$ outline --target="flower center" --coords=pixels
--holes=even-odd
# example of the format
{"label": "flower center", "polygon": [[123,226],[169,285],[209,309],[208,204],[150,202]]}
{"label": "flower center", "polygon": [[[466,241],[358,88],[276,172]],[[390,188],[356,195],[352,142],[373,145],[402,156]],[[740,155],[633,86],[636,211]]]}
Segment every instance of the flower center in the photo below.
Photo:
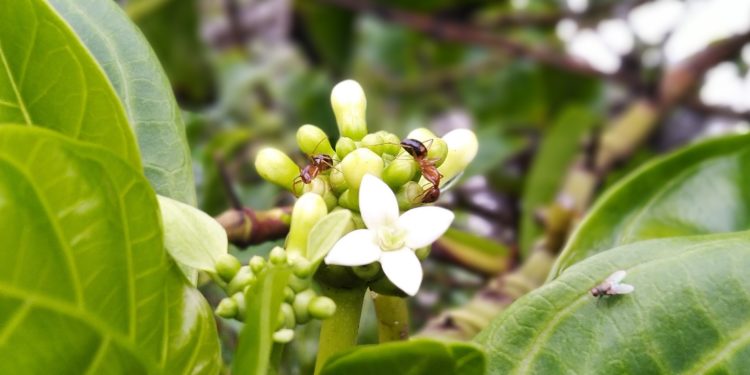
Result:
{"label": "flower center", "polygon": [[394,225],[384,225],[378,229],[377,234],[377,239],[379,245],[383,251],[392,251],[401,249],[404,245],[405,241],[405,230]]}

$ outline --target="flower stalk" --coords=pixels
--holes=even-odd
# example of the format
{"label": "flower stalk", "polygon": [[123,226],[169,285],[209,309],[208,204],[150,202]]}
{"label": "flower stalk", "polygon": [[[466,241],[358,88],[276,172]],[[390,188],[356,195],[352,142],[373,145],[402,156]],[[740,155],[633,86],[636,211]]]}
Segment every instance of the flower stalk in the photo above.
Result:
{"label": "flower stalk", "polygon": [[318,351],[315,368],[315,375],[319,374],[327,360],[336,353],[343,351],[355,346],[358,334],[360,319],[365,291],[365,287],[361,287],[350,289],[337,288],[323,285],[321,289],[323,294],[335,302],[336,306],[336,311],[332,317],[322,322]]}

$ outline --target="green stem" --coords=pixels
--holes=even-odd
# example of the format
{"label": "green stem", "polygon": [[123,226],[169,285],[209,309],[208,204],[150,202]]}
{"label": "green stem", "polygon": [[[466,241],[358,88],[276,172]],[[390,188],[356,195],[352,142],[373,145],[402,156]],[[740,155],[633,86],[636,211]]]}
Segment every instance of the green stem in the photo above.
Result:
{"label": "green stem", "polygon": [[315,374],[319,374],[326,361],[332,356],[337,353],[355,346],[356,344],[363,303],[365,288],[361,287],[352,289],[341,289],[322,285],[322,293],[333,300],[336,304],[336,312],[332,317],[323,321],[320,336],[319,345],[315,369]]}
{"label": "green stem", "polygon": [[272,349],[269,362],[269,375],[275,375],[281,373],[281,369],[280,369],[282,357],[284,352],[285,344],[278,343],[274,343]]}
{"label": "green stem", "polygon": [[406,299],[398,297],[381,295],[371,291],[378,322],[378,328],[379,342],[382,343],[392,341],[408,340],[409,330],[409,314]]}

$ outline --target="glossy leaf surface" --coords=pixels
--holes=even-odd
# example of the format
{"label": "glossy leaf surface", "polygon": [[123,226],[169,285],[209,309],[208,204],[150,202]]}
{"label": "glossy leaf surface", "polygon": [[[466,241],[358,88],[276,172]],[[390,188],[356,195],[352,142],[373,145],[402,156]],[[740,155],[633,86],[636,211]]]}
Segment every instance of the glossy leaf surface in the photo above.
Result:
{"label": "glossy leaf surface", "polygon": [[357,374],[364,375],[397,374],[432,375],[473,374],[480,375],[485,373],[486,359],[480,348],[472,344],[455,342],[455,343],[424,339],[416,339],[408,341],[358,347],[328,360],[321,373],[322,375]]}
{"label": "glossy leaf surface", "polygon": [[128,161],[132,166],[140,168],[140,159],[125,111],[105,74],[71,29],[47,2],[40,0],[21,0],[3,3],[2,18],[13,22],[0,22],[0,122],[36,125],[51,129],[70,137],[100,145]]}
{"label": "glossy leaf surface", "polygon": [[157,193],[193,205],[197,204],[191,165],[190,153],[185,134],[185,128],[169,82],[157,58],[145,38],[114,1],[90,0],[49,0],[55,9],[73,29],[107,75],[122,103],[137,138],[145,173]]}
{"label": "glossy leaf surface", "polygon": [[49,130],[19,125],[2,125],[0,129],[0,244],[0,333],[0,373],[48,373],[52,368],[57,373],[216,373],[220,364],[217,335],[210,308],[196,290],[188,286],[164,250],[156,197],[141,173],[103,148],[68,139]]}
{"label": "glossy leaf surface", "polygon": [[[661,373],[666,374],[743,373],[750,365],[750,274],[750,232],[650,240],[622,246],[590,257],[572,266],[556,279],[517,301],[475,339],[487,348],[488,366],[492,374],[547,374],[570,373],[631,374]],[[613,296],[597,301],[588,292],[616,270],[627,270],[627,276],[623,282],[635,286],[632,294]]]}
{"label": "glossy leaf surface", "polygon": [[647,239],[725,232],[740,231],[750,227],[750,136],[735,136],[709,141],[689,147],[679,152],[645,166],[608,190],[586,216],[562,252],[550,276],[551,279],[580,260],[613,247]]}

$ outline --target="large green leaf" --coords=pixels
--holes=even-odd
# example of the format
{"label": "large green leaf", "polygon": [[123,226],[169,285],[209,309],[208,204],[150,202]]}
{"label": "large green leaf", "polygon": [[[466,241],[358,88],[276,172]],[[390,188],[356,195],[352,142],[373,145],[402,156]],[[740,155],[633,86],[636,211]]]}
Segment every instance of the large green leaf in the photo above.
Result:
{"label": "large green leaf", "polygon": [[750,136],[734,136],[701,143],[649,164],[611,188],[602,196],[575,232],[559,257],[550,277],[554,277],[573,264],[589,256],[616,246],[648,239],[744,230],[750,227],[750,140]]}
{"label": "large green leaf", "polygon": [[146,175],[157,193],[193,205],[197,204],[189,149],[185,134],[185,128],[169,82],[154,53],[145,38],[114,1],[86,0],[48,0],[74,30],[85,46],[104,70],[115,89],[129,117],[137,138]]}
{"label": "large green leaf", "polygon": [[140,160],[133,135],[124,110],[116,94],[104,73],[67,24],[61,19],[47,2],[39,0],[4,1],[0,29],[0,122],[36,125],[52,129],[68,136],[101,145],[127,160],[135,167],[140,168]]}
{"label": "large green leaf", "polygon": [[522,213],[520,246],[523,254],[527,254],[533,243],[541,233],[541,229],[537,224],[535,220],[536,211],[544,206],[553,202],[562,182],[581,146],[585,136],[597,122],[597,118],[586,108],[582,106],[570,106],[559,115],[553,126],[545,135],[527,178],[525,182],[523,198],[521,203]]}
{"label": "large green leaf", "polygon": [[0,369],[0,373],[49,373],[51,368],[57,373],[180,373],[191,372],[216,373],[220,362],[217,336],[210,309],[196,290],[189,287],[163,248],[158,207],[154,193],[139,171],[103,148],[68,139],[52,131],[20,125],[0,125],[0,244]]}
{"label": "large green leaf", "polygon": [[426,339],[415,339],[409,341],[357,347],[329,359],[321,371],[321,375],[357,374],[361,375],[402,374],[425,375],[446,375],[465,374],[480,375],[485,373],[486,361],[484,353],[474,344],[455,342],[448,342]]}
{"label": "large green leaf", "polygon": [[[650,240],[623,246],[595,255],[574,265],[553,281],[517,301],[475,339],[487,348],[489,366],[492,374],[666,374],[745,373],[750,365],[750,288],[750,232]],[[624,281],[636,288],[632,294],[612,296],[598,302],[589,294],[590,290],[614,271],[621,269],[629,272]]]}

